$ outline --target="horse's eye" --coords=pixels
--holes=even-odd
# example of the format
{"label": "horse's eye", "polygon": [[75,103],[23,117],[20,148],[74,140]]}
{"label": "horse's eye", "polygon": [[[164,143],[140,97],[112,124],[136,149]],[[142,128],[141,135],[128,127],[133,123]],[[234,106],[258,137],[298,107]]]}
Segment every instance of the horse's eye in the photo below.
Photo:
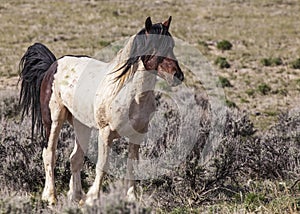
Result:
{"label": "horse's eye", "polygon": [[157,59],[158,64],[162,62],[164,58],[163,56],[158,56]]}

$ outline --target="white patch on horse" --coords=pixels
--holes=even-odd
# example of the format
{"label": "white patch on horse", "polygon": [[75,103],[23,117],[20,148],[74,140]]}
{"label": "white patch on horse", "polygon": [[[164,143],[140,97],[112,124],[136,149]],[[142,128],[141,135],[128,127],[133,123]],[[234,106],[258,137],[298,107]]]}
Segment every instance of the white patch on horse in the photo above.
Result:
{"label": "white patch on horse", "polygon": [[91,58],[83,57],[75,57],[67,56],[58,60],[58,68],[57,73],[55,76],[54,84],[55,90],[59,91],[63,103],[68,109],[74,117],[82,123],[89,127],[97,127],[94,119],[94,100],[97,88],[101,85],[107,74],[107,63],[102,62]]}

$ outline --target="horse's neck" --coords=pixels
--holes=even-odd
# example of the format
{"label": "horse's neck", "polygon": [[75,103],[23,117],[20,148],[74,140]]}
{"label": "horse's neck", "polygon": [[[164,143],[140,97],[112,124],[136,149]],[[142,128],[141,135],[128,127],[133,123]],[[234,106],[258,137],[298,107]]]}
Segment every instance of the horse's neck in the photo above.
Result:
{"label": "horse's neck", "polygon": [[[112,72],[109,76],[109,82],[113,83],[111,85],[113,94],[117,95],[125,87],[126,89],[127,97],[130,93],[130,96],[135,98],[138,101],[141,97],[145,97],[146,94],[152,93],[155,86],[156,80],[156,75],[151,72],[146,71],[142,61],[140,59],[136,64],[132,66],[125,76],[124,78],[120,78],[119,80],[115,81],[116,79],[122,71],[122,69],[117,72]],[[130,52],[132,45],[135,36],[132,36],[124,47],[110,63],[111,69],[115,71],[119,69],[130,57]]]}
{"label": "horse's neck", "polygon": [[119,91],[120,95],[128,98],[131,97],[131,99],[135,99],[137,103],[139,103],[143,101],[146,101],[148,96],[152,96],[156,81],[156,75],[150,72],[145,70],[143,63],[140,60],[136,66],[133,76],[126,80],[124,84]]}
{"label": "horse's neck", "polygon": [[[149,121],[149,115],[155,110],[155,98],[153,90],[156,82],[156,75],[150,72],[146,71],[142,61],[140,59],[135,65],[131,66],[130,70],[122,77],[126,78],[117,78],[122,73],[122,69],[116,72],[112,72],[106,77],[110,80],[104,82],[108,84],[102,87],[101,94],[108,94],[108,96],[102,96],[101,104],[104,104],[107,114],[107,119],[113,129],[118,129],[118,127],[123,127],[128,121],[128,116],[132,117],[133,121],[138,122],[138,126],[140,126],[140,122],[144,128]],[[118,53],[118,54],[110,64],[110,71],[115,71],[123,65],[129,57],[128,46]]]}
{"label": "horse's neck", "polygon": [[143,63],[140,60],[138,67],[138,68],[133,77],[132,82],[133,87],[132,88],[134,92],[135,90],[135,94],[139,94],[144,93],[148,91],[153,91],[156,81],[156,75],[151,72],[145,70]]}

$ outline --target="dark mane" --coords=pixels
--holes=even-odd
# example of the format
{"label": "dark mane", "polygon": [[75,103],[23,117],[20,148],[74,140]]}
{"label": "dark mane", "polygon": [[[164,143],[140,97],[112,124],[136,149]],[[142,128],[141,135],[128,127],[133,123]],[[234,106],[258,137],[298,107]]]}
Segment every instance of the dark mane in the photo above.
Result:
{"label": "dark mane", "polygon": [[[140,58],[143,60],[148,57],[150,57],[154,55],[159,54],[159,56],[165,56],[165,51],[167,51],[168,47],[173,45],[174,47],[174,42],[170,33],[169,33],[167,28],[161,23],[157,23],[157,24],[152,25],[150,32],[148,34],[148,38],[150,34],[150,39],[146,39],[146,31],[144,27],[140,32],[137,33],[135,38],[134,38],[132,47],[130,53],[130,57],[124,64],[124,65],[117,69],[115,72],[122,70],[121,74],[119,74],[116,78],[116,80],[118,80],[124,76],[135,63],[137,63]],[[160,35],[160,41],[155,41],[153,40],[157,40],[158,36],[156,35]],[[151,46],[151,42],[155,44],[155,47]]]}

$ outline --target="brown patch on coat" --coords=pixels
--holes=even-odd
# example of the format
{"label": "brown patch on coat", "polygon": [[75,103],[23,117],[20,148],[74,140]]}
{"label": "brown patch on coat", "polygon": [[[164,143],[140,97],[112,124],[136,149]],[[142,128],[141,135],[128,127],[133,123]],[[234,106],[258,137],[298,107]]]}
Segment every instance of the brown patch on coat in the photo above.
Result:
{"label": "brown patch on coat", "polygon": [[46,136],[47,142],[50,134],[51,124],[52,123],[50,110],[49,105],[50,100],[52,93],[52,88],[54,77],[55,72],[56,74],[58,64],[56,60],[49,68],[46,72],[44,76],[41,84],[40,93],[40,104],[42,119],[43,126],[45,127]]}

